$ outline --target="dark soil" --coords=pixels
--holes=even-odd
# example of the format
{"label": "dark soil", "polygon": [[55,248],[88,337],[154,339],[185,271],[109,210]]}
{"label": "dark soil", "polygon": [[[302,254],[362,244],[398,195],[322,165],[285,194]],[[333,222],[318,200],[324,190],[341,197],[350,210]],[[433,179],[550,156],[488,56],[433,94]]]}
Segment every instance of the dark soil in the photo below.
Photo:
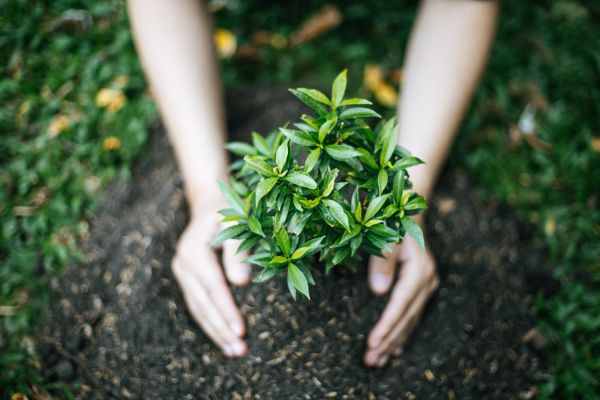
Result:
{"label": "dark soil", "polygon": [[[545,370],[537,352],[545,346],[545,340],[534,328],[532,300],[538,290],[552,285],[544,255],[532,242],[516,217],[500,209],[494,202],[481,202],[464,173],[459,170],[444,171],[428,215],[429,245],[437,260],[442,283],[402,356],[383,370],[366,369],[361,362],[366,336],[383,309],[386,299],[373,297],[367,288],[366,268],[356,274],[343,270],[326,279],[318,273],[312,301],[293,302],[282,279],[233,290],[249,325],[249,356],[236,361],[227,360],[210,342],[190,318],[169,267],[176,241],[187,219],[181,182],[172,153],[162,130],[157,125],[145,155],[138,161],[132,181],[112,183],[92,221],[83,264],[71,266],[61,277],[53,280],[52,312],[40,347],[47,380],[80,380],[80,398],[217,399],[492,399],[531,398]],[[275,90],[239,91],[229,95],[230,130],[238,137],[254,129],[265,132],[288,120],[295,120],[302,109],[287,91]]]}

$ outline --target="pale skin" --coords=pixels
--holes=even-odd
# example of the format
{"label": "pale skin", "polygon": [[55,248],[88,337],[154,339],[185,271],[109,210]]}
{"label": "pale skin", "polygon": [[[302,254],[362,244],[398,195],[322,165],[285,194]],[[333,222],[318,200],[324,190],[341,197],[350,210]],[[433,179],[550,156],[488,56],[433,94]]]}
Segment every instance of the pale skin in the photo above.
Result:
{"label": "pale skin", "polygon": [[[216,211],[226,207],[216,182],[227,179],[227,157],[224,150],[225,130],[221,88],[213,48],[210,21],[201,3],[195,0],[129,0],[128,8],[136,46],[175,152],[184,181],[186,197],[191,211],[190,221],[178,242],[172,268],[183,293],[189,312],[202,329],[228,357],[244,356],[248,350],[244,338],[246,331],[245,323],[227,284],[242,285],[250,283],[251,267],[240,262],[246,255],[235,255],[237,244],[230,241],[223,245],[222,264],[209,244],[221,228]],[[427,163],[410,170],[415,190],[427,198],[431,193],[435,182],[486,62],[494,34],[499,7],[496,1],[446,0],[424,0],[412,31],[404,68],[404,80],[398,108],[399,143]],[[378,296],[391,291],[389,301],[380,319],[369,334],[363,361],[367,366],[383,367],[392,356],[400,356],[430,297],[439,285],[435,262],[430,253],[421,249],[413,240],[407,239],[384,258],[372,257],[369,261],[369,287]]]}

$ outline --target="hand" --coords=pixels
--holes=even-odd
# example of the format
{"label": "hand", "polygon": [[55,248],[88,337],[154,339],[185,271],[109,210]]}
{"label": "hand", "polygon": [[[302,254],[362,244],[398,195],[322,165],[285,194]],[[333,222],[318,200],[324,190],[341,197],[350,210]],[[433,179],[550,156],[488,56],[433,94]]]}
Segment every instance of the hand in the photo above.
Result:
{"label": "hand", "polygon": [[[218,210],[225,207],[211,207],[200,213],[194,215],[178,241],[176,254],[172,262],[172,270],[182,290],[188,310],[194,319],[204,331],[223,351],[227,357],[238,357],[247,353],[247,346],[243,339],[245,332],[245,325],[240,311],[237,307],[226,281],[215,250],[209,246],[212,240],[222,227],[219,223]],[[246,285],[250,280],[250,266],[240,262],[247,254],[235,254],[238,243],[228,240],[223,246],[223,264],[228,281],[236,285]]]}
{"label": "hand", "polygon": [[387,253],[386,259],[372,256],[370,260],[369,273],[369,286],[376,295],[384,295],[392,286],[398,262],[400,266],[398,279],[392,291],[390,299],[380,319],[369,335],[367,341],[367,350],[364,356],[365,365],[375,367],[383,367],[391,356],[400,356],[407,339],[417,324],[428,300],[438,287],[439,281],[434,260],[430,253],[422,249],[415,240],[407,236],[401,244],[396,246],[391,253]]}

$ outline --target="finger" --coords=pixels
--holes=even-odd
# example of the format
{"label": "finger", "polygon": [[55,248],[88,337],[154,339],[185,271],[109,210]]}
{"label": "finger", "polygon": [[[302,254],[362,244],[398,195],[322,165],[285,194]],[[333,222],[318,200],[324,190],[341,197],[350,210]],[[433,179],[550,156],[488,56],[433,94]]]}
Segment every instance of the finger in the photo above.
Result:
{"label": "finger", "polygon": [[381,317],[369,335],[367,343],[370,348],[374,348],[378,347],[384,337],[388,335],[391,330],[405,313],[420,288],[418,280],[412,275],[401,276],[393,289],[391,297]]}
{"label": "finger", "polygon": [[205,267],[201,269],[197,268],[193,270],[195,274],[215,305],[219,312],[228,324],[231,331],[240,338],[244,336],[245,332],[245,324],[241,313],[235,302],[232,294],[228,287],[218,264],[217,256],[212,252],[210,252],[203,257],[206,261]]}
{"label": "finger", "polygon": [[396,267],[396,254],[388,253],[385,258],[374,256],[370,256],[369,267],[369,286],[375,295],[383,295],[388,291],[392,284]]}
{"label": "finger", "polygon": [[223,261],[226,277],[232,284],[241,286],[249,283],[251,276],[251,269],[250,265],[241,262],[250,254],[246,251],[236,254],[237,249],[240,243],[238,240],[228,240],[223,245]]}
{"label": "finger", "polygon": [[403,352],[403,347],[401,346],[397,346],[393,351],[393,355],[397,357],[399,357]]}
{"label": "finger", "polygon": [[408,310],[398,323],[394,326],[389,334],[383,339],[378,347],[368,350],[375,354],[378,360],[381,360],[382,356],[393,354],[394,350],[399,347],[402,347],[416,326],[429,296],[428,292],[422,289],[418,294],[410,306]]}
{"label": "finger", "polygon": [[207,335],[221,348],[227,356],[240,356],[246,353],[247,347],[245,343],[241,340],[232,332],[222,316],[206,291],[198,281],[197,277],[187,272],[179,261],[174,261],[173,267],[180,285],[182,287],[185,301],[189,311],[193,318],[202,328]]}

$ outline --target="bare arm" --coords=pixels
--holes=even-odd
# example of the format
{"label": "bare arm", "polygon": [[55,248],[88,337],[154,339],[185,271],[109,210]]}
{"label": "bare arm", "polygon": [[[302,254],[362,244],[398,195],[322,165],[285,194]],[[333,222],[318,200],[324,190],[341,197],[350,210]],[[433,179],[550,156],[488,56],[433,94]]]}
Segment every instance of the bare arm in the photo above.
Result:
{"label": "bare arm", "polygon": [[[435,182],[486,62],[495,30],[499,5],[497,1],[447,0],[425,0],[422,4],[412,32],[405,63],[405,77],[398,109],[400,129],[398,142],[427,163],[411,169],[411,178],[418,193],[429,197]],[[414,328],[429,298],[439,284],[434,260],[430,254],[424,251],[409,237],[396,250],[385,258],[372,257],[370,261],[369,278],[371,289],[377,294],[386,293],[392,286],[398,263],[400,263],[397,281],[392,290],[389,302],[381,318],[369,335],[364,361],[367,365],[380,367],[386,364],[390,356],[399,356],[410,334]]]}
{"label": "bare arm", "polygon": [[[136,45],[146,74],[162,115],[183,176],[186,194],[191,211],[191,220],[177,243],[177,251],[172,263],[172,269],[182,290],[190,314],[209,336],[230,357],[243,355],[248,349],[242,338],[245,331],[244,322],[228,288],[216,254],[208,245],[219,229],[217,210],[225,207],[216,180],[227,180],[227,162],[224,147],[225,133],[220,79],[213,51],[210,22],[199,0],[129,0],[128,7]],[[223,262],[227,276],[233,284],[246,284],[250,277],[249,266],[240,263],[241,255],[235,255],[236,245],[229,240],[223,247]]]}

